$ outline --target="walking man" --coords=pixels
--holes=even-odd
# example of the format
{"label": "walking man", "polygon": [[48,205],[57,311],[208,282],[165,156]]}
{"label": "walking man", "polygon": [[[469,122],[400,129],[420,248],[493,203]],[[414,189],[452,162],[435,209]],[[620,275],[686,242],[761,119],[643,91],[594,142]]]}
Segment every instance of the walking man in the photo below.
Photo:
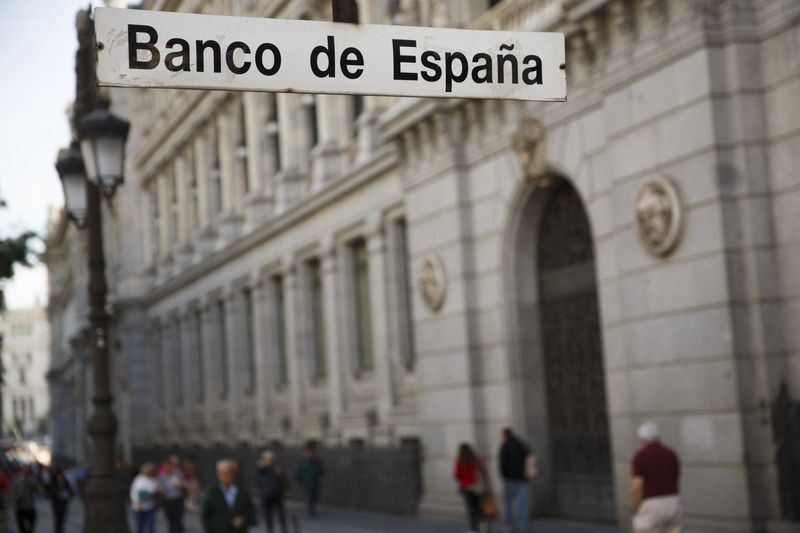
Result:
{"label": "walking man", "polygon": [[165,464],[163,469],[159,476],[159,483],[163,499],[164,509],[169,528],[169,533],[183,533],[183,521],[185,504],[185,500],[187,492],[187,483],[181,467],[179,456],[171,456]]}
{"label": "walking man", "polygon": [[645,422],[638,430],[638,437],[643,445],[635,455],[632,464],[632,489],[633,527],[635,533],[681,533],[681,521],[678,491],[680,472],[679,459],[674,451],[662,445],[660,441],[660,430],[654,422]]}
{"label": "walking man", "polygon": [[234,462],[227,458],[218,462],[216,467],[218,483],[211,487],[206,496],[202,509],[202,521],[205,533],[238,533],[246,531],[256,523],[255,508],[247,492],[235,482],[237,468]]}
{"label": "walking man", "polygon": [[308,516],[312,518],[316,516],[316,505],[318,496],[320,481],[324,474],[322,465],[316,454],[316,445],[313,441],[309,441],[304,448],[303,456],[298,463],[295,472],[295,479],[303,488],[305,492]]}
{"label": "walking man", "polygon": [[275,454],[268,450],[262,453],[258,466],[258,480],[261,492],[261,502],[265,520],[267,533],[273,533],[273,514],[277,514],[279,524],[282,533],[288,533],[286,522],[284,503],[284,497],[287,481],[282,468],[276,463]]}
{"label": "walking man", "polygon": [[[526,462],[530,452],[529,447],[515,435],[509,427],[502,431],[499,458],[500,473],[503,480],[503,497],[505,522],[509,529],[513,528],[517,525],[523,529],[527,528],[529,523],[528,504],[528,479],[526,475]],[[516,501],[517,507],[517,521],[514,516],[514,505]]]}

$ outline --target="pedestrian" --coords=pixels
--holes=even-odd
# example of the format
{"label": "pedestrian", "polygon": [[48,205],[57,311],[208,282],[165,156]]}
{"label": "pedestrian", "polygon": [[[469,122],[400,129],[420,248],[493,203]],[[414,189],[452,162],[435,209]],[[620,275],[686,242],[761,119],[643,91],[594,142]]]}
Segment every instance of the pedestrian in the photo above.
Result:
{"label": "pedestrian", "polygon": [[156,467],[153,463],[147,462],[141,466],[140,472],[133,480],[130,490],[131,507],[134,514],[136,533],[154,533],[155,529],[155,521],[159,490],[158,481],[156,475]]}
{"label": "pedestrian", "polygon": [[488,484],[488,477],[483,463],[469,444],[461,443],[454,467],[454,477],[458,483],[458,488],[464,499],[471,533],[476,533],[480,527],[480,523],[483,519],[481,508],[482,497],[487,494]]}
{"label": "pedestrian", "polygon": [[[521,529],[527,529],[529,522],[528,499],[528,486],[529,480],[526,471],[526,465],[530,452],[529,447],[516,436],[510,428],[506,428],[502,431],[501,438],[502,443],[499,454],[499,461],[500,473],[503,480],[503,501],[505,522],[509,529],[513,528],[518,525]],[[514,506],[516,502],[517,508],[517,520],[514,515]]]}
{"label": "pedestrian", "polygon": [[278,520],[282,533],[287,533],[284,502],[284,496],[287,485],[287,481],[281,466],[276,463],[274,452],[267,450],[262,453],[258,466],[258,482],[261,493],[261,503],[264,514],[267,533],[273,533],[273,514],[277,514]]}
{"label": "pedestrian", "polygon": [[681,529],[681,515],[678,490],[680,474],[679,458],[675,452],[661,443],[659,427],[653,422],[642,423],[637,432],[641,447],[634,457],[632,463],[632,486],[633,528],[635,533],[679,533]]}
{"label": "pedestrian", "polygon": [[235,482],[236,472],[235,463],[229,459],[223,459],[216,464],[217,482],[209,489],[204,500],[202,510],[202,521],[205,533],[235,533],[246,531],[256,523],[255,510],[249,495]]}
{"label": "pedestrian", "polygon": [[303,457],[299,460],[295,470],[294,478],[303,489],[305,493],[307,512],[310,518],[316,517],[316,507],[320,486],[320,481],[324,474],[323,466],[316,453],[316,443],[310,440],[305,446],[303,452]]}
{"label": "pedestrian", "polygon": [[54,470],[56,471],[51,472],[50,481],[47,487],[47,492],[53,513],[55,533],[63,533],[69,503],[73,495],[73,491],[64,473],[59,469]]}
{"label": "pedestrian", "polygon": [[7,521],[7,516],[8,494],[10,485],[8,473],[4,465],[3,467],[0,467],[0,533],[6,533],[8,528]]}
{"label": "pedestrian", "polygon": [[184,475],[186,479],[187,487],[186,508],[191,512],[198,511],[200,494],[201,490],[197,475],[196,467],[193,461],[186,459],[184,462]]}
{"label": "pedestrian", "polygon": [[36,506],[36,498],[39,491],[39,486],[30,467],[26,465],[22,467],[13,487],[16,516],[18,527],[20,533],[31,533],[34,531],[37,517]]}
{"label": "pedestrian", "polygon": [[178,456],[172,455],[164,465],[163,471],[159,475],[159,484],[163,505],[169,528],[169,533],[183,533],[183,520],[184,516],[185,500],[187,492],[187,483],[181,466],[181,462]]}

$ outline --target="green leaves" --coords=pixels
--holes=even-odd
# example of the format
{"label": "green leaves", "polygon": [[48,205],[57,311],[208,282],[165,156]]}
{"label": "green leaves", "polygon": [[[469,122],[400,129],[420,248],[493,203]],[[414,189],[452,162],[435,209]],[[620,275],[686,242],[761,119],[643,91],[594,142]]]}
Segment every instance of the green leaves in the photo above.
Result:
{"label": "green leaves", "polygon": [[[29,259],[29,241],[37,235],[33,232],[27,231],[15,237],[3,239],[0,239],[0,283],[5,280],[13,277],[15,264],[19,264],[23,266],[31,266]],[[5,308],[4,293],[0,285],[0,312]]]}

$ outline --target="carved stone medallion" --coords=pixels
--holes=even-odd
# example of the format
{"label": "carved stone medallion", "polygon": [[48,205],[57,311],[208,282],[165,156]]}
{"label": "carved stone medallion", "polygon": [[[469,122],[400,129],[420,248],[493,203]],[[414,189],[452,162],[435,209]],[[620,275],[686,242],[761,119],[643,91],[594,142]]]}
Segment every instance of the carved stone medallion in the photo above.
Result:
{"label": "carved stone medallion", "polygon": [[635,216],[637,233],[641,243],[648,252],[656,256],[664,257],[670,254],[676,247],[680,237],[683,215],[683,210],[678,190],[672,182],[665,177],[656,177],[646,182],[637,192],[635,200]]}
{"label": "carved stone medallion", "polygon": [[442,307],[445,299],[446,291],[446,278],[444,269],[440,259],[434,255],[430,255],[424,258],[419,270],[418,281],[418,286],[422,299],[430,310],[437,313]]}

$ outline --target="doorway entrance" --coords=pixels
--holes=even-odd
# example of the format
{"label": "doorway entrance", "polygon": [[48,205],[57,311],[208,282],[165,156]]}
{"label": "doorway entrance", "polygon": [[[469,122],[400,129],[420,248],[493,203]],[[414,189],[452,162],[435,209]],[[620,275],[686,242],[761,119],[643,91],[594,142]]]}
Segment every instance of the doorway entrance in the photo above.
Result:
{"label": "doorway entrance", "polygon": [[520,421],[544,462],[545,476],[541,483],[534,484],[534,508],[561,518],[601,522],[615,522],[614,493],[605,386],[605,374],[592,234],[588,218],[578,193],[566,179],[554,178],[548,188],[527,191],[522,200],[512,242],[515,258],[512,263],[514,284],[512,298],[515,302],[517,318],[515,339],[518,368],[518,394]]}

